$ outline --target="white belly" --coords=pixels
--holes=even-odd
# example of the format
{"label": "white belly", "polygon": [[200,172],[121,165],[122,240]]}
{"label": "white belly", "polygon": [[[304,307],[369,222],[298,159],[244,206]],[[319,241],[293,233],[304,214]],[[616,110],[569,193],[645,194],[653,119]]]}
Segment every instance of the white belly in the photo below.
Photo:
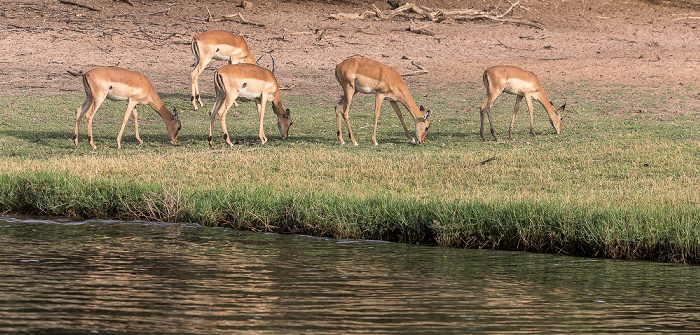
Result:
{"label": "white belly", "polygon": [[213,56],[212,58],[216,60],[223,61],[229,61],[231,58],[232,57],[220,55],[217,51]]}
{"label": "white belly", "polygon": [[238,99],[242,101],[248,101],[257,99],[261,97],[262,96],[262,92],[251,92],[247,90],[248,86],[249,85],[244,85],[244,86],[241,90],[238,95]]}
{"label": "white belly", "polygon": [[363,87],[358,85],[358,86],[355,87],[356,92],[364,93],[365,94],[374,94],[375,92],[374,88],[370,87]]}
{"label": "white belly", "polygon": [[127,97],[123,97],[112,94],[111,90],[109,93],[108,91],[106,98],[113,101],[121,101],[128,100],[128,98]]}
{"label": "white belly", "polygon": [[522,91],[513,89],[510,87],[506,86],[503,90],[504,93],[506,93],[514,95],[518,95],[523,96],[523,95]]}

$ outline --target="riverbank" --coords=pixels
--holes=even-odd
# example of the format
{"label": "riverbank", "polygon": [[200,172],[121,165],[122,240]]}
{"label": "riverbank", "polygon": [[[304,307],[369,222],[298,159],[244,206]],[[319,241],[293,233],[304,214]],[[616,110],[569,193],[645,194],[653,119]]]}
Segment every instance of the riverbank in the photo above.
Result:
{"label": "riverbank", "polygon": [[[506,18],[535,25],[447,19],[433,23],[415,13],[402,13],[391,19],[335,20],[330,14],[372,11],[372,2],[296,3],[266,1],[246,10],[226,2],[106,2],[83,0],[98,11],[56,2],[8,1],[0,31],[0,46],[7,50],[0,83],[0,210],[7,212],[198,223],[231,226],[238,229],[377,239],[444,246],[522,250],[602,257],[698,263],[699,168],[700,88],[697,84],[699,44],[697,33],[698,5],[691,2],[658,3],[640,0],[622,3],[592,0],[555,3],[523,0],[512,8],[501,1],[467,1],[457,4],[499,14],[511,9]],[[228,129],[236,144],[233,149],[225,146],[217,120],[214,147],[208,147],[208,113],[214,100],[211,78],[218,61],[199,77],[205,106],[194,112],[189,102],[190,42],[193,35],[208,29],[224,29],[244,35],[255,57],[271,51],[274,57],[285,108],[291,109],[293,123],[288,141],[280,140],[273,114],[268,110],[265,127],[269,143],[259,146],[255,106],[247,102],[228,113]],[[345,58],[359,55],[379,60],[406,74],[421,66],[427,73],[404,77],[415,101],[433,111],[430,131],[425,145],[411,145],[387,102],[379,119],[378,148],[371,144],[373,98],[357,94],[349,115],[359,147],[338,145],[334,109],[341,91],[333,75],[334,66]],[[103,65],[118,65],[147,74],[168,107],[179,109],[182,128],[177,146],[170,146],[162,120],[149,108],[139,110],[142,146],[134,139],[133,123],[128,123],[119,151],[115,142],[126,104],[109,102],[96,113],[94,130],[97,152],[90,149],[83,119],[79,150],[72,144],[75,111],[85,99],[80,79],[73,74]],[[562,135],[555,135],[541,106],[535,103],[535,139],[529,133],[528,112],[522,105],[511,141],[506,136],[515,98],[504,94],[494,106],[495,123],[502,142],[480,140],[478,108],[485,98],[481,75],[487,66],[506,63],[534,70],[556,107],[566,102]],[[424,1],[419,4],[432,8],[451,8],[457,5],[449,1]],[[410,21],[426,25],[433,36],[406,30]],[[384,14],[391,9],[388,3],[375,3]],[[242,15],[215,20],[238,11]]]}
{"label": "riverbank", "polygon": [[195,222],[207,225],[229,227],[240,230],[301,234],[339,238],[369,239],[450,247],[484,248],[565,254],[579,256],[689,263],[699,263],[697,222],[700,218],[700,209],[674,206],[591,206],[549,203],[531,200],[499,202],[401,199],[387,195],[370,196],[364,199],[338,197],[328,192],[305,194],[278,191],[267,188],[238,187],[205,189],[167,188],[162,185],[121,183],[116,181],[96,180],[91,181],[58,173],[22,173],[12,176],[0,176],[0,203],[4,211],[33,214],[130,220],[134,219],[170,222]]}
{"label": "riverbank", "polygon": [[[3,160],[0,164],[0,211],[36,214],[196,223],[247,230],[306,234],[344,238],[376,239],[452,247],[485,248],[560,253],[583,256],[693,263],[700,261],[698,166],[700,151],[696,135],[700,130],[694,115],[664,116],[637,114],[626,116],[600,114],[594,104],[580,103],[567,114],[563,135],[556,135],[542,115],[536,119],[537,138],[530,136],[527,117],[518,119],[513,140],[483,142],[478,134],[478,115],[466,115],[457,109],[457,104],[443,105],[439,102],[458,100],[429,94],[426,103],[440,106],[426,145],[410,145],[395,116],[385,115],[380,121],[378,148],[369,139],[373,120],[370,113],[355,113],[359,146],[340,146],[333,132],[332,102],[325,102],[322,97],[288,98],[287,105],[297,106],[289,140],[280,140],[273,115],[267,118],[268,144],[258,145],[256,115],[253,104],[242,104],[229,130],[238,145],[229,149],[218,135],[213,149],[207,145],[208,124],[204,112],[181,114],[183,128],[176,146],[169,145],[164,124],[154,112],[140,113],[141,145],[133,138],[133,128],[128,126],[119,151],[115,141],[123,106],[114,102],[105,106],[95,130],[97,150],[93,152],[82,135],[81,148],[76,150],[64,125],[71,122],[59,106],[78,106],[82,96],[74,95],[26,96],[4,103],[45,110],[44,119],[26,120],[26,114],[8,113],[13,129],[1,131]],[[496,122],[501,133],[506,131],[510,101],[499,104]],[[475,91],[464,95],[470,105],[477,105],[482,95]],[[355,104],[366,109],[373,104],[371,97],[357,97]],[[184,105],[187,99],[171,98],[165,104]],[[65,120],[58,123],[45,122],[53,118]]]}

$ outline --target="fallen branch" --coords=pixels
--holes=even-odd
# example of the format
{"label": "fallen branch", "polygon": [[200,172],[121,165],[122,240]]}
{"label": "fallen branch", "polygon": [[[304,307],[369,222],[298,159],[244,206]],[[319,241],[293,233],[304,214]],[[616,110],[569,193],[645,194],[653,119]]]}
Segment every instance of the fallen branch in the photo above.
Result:
{"label": "fallen branch", "polygon": [[286,86],[281,86],[280,85],[279,90],[291,90],[299,86],[299,84],[297,83],[293,83],[293,84]]}
{"label": "fallen branch", "polygon": [[459,17],[453,19],[467,21],[481,19],[486,19],[498,22],[505,23],[524,25],[533,27],[542,30],[546,30],[543,26],[539,24],[526,21],[506,19],[501,18],[488,15],[478,15],[480,16],[466,17]]}
{"label": "fallen branch", "polygon": [[418,34],[423,34],[429,36],[434,36],[434,34],[432,31],[425,29],[430,25],[424,25],[420,27],[415,27],[415,24],[413,20],[410,20],[408,31]]}
{"label": "fallen branch", "polygon": [[366,19],[368,18],[377,16],[377,13],[373,11],[366,11],[360,14],[352,13],[335,13],[329,14],[330,17],[339,20],[347,20]]}
{"label": "fallen branch", "polygon": [[672,22],[681,20],[696,19],[700,19],[700,17],[680,17],[682,18],[678,18],[671,20]]}
{"label": "fallen branch", "polygon": [[[265,25],[252,22],[244,18],[240,12],[236,14],[223,15],[223,16],[217,18],[213,17],[208,7],[207,8],[208,16],[205,20],[208,22],[234,21],[240,22],[238,23],[250,25],[258,27],[265,27]],[[238,20],[233,20],[236,19]]]}
{"label": "fallen branch", "polygon": [[59,0],[59,2],[64,4],[71,5],[87,9],[93,11],[99,11],[101,10],[87,5],[78,3],[73,1],[67,0]]}
{"label": "fallen branch", "polygon": [[496,159],[495,155],[494,157],[492,157],[483,161],[473,164],[459,164],[449,165],[445,165],[441,166],[444,168],[459,167],[475,167],[482,166]]}
{"label": "fallen branch", "polygon": [[382,10],[380,10],[375,6],[377,5],[372,4],[373,10],[374,10],[376,14],[379,19],[383,19],[384,17],[381,11]]}
{"label": "fallen branch", "polygon": [[[450,18],[457,20],[466,20],[464,21],[483,19],[495,21],[501,23],[507,23],[531,26],[540,29],[544,30],[543,26],[537,23],[505,18],[505,16],[511,14],[516,7],[526,10],[538,19],[536,15],[530,11],[530,9],[521,5],[519,1],[513,2],[508,1],[511,5],[507,10],[500,14],[496,14],[489,12],[472,9],[448,10],[433,9],[410,2],[402,4],[386,14],[382,13],[377,7],[373,5],[373,10],[369,10],[359,14],[337,13],[330,14],[330,17],[341,20],[354,19],[364,19],[376,17],[383,19],[391,19],[399,14],[407,12],[412,12],[419,15],[432,22],[438,22]],[[417,28],[409,31],[419,33],[425,33]],[[397,1],[391,5],[399,5]],[[430,32],[426,31],[428,35],[432,36]]]}
{"label": "fallen branch", "polygon": [[239,17],[241,23],[255,26],[260,27],[265,27],[265,25],[263,24],[254,23],[249,21],[244,18],[243,17],[241,13],[238,13],[238,17]]}
{"label": "fallen branch", "polygon": [[404,76],[411,76],[427,74],[428,72],[428,71],[414,61],[412,61],[412,63],[418,70],[412,72],[401,74],[402,78]]}

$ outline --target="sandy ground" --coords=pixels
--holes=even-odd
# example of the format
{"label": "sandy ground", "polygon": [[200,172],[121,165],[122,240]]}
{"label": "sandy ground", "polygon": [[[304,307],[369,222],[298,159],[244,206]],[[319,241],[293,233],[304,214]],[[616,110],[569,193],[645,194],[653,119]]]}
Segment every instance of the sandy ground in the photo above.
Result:
{"label": "sandy ground", "polygon": [[[661,1],[657,0],[606,1],[602,0],[522,0],[503,19],[534,24],[501,23],[487,19],[468,21],[449,19],[433,23],[414,13],[401,13],[390,19],[337,20],[329,16],[333,13],[362,13],[372,9],[372,3],[386,15],[392,8],[388,2],[355,0],[315,1],[293,0],[254,0],[250,10],[239,7],[240,1],[192,0],[73,0],[93,9],[84,8],[63,0],[3,0],[0,15],[0,87],[6,94],[31,91],[53,94],[82,92],[81,81],[68,72],[86,71],[96,66],[117,65],[145,73],[161,93],[189,95],[189,77],[194,60],[189,47],[192,36],[206,30],[221,29],[244,35],[255,58],[271,51],[276,63],[276,75],[281,85],[300,84],[287,94],[305,95],[328,93],[333,101],[341,94],[333,73],[334,66],[347,57],[360,55],[378,60],[404,73],[416,71],[413,61],[428,70],[428,74],[406,78],[409,85],[420,82],[456,90],[482,89],[481,74],[489,65],[513,64],[535,71],[545,85],[583,82],[663,91],[671,95],[684,94],[690,96],[666,111],[680,113],[700,106],[700,0]],[[471,8],[501,14],[511,8],[511,2],[498,0],[418,0],[418,4],[434,9],[458,9]],[[199,80],[203,93],[213,94],[210,81],[215,66],[210,65]],[[408,31],[410,20],[430,31],[432,36]],[[255,25],[243,24],[236,15],[220,21],[224,16],[238,14]],[[260,64],[270,66],[270,58],[263,57]]]}

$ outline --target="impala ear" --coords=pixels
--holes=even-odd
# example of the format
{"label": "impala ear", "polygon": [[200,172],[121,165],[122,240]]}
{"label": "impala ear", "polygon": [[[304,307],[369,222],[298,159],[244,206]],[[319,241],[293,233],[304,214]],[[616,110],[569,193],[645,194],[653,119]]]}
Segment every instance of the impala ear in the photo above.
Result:
{"label": "impala ear", "polygon": [[290,119],[291,113],[290,109],[286,109],[284,113],[284,117],[288,119],[289,117]]}
{"label": "impala ear", "polygon": [[561,116],[561,112],[562,114],[565,110],[566,104],[565,102],[558,110],[557,108],[556,114],[559,116]]}
{"label": "impala ear", "polygon": [[424,117],[424,121],[427,121],[431,114],[431,112],[432,111],[428,110],[425,115]]}
{"label": "impala ear", "polygon": [[173,116],[174,120],[178,120],[179,114],[177,110],[176,109],[175,107],[173,110]]}
{"label": "impala ear", "polygon": [[425,112],[425,109],[423,105],[420,105],[419,109],[421,112]]}

